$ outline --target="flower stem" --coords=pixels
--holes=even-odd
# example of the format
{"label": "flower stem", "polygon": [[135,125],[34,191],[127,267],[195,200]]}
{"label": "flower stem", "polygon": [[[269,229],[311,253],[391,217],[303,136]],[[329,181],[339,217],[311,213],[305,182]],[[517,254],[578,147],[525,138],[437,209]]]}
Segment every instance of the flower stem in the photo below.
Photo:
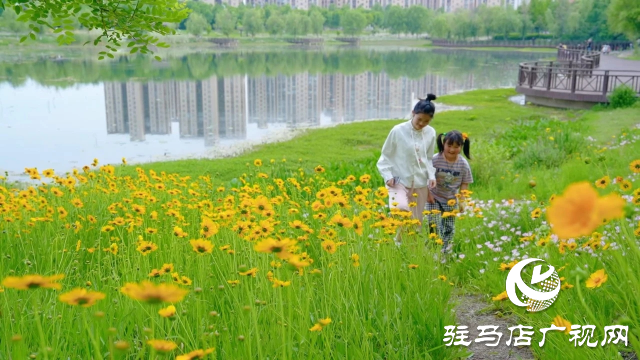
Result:
{"label": "flower stem", "polygon": [[82,314],[83,322],[92,343],[95,349],[95,353],[96,357],[98,360],[102,360],[103,359],[101,354],[100,347],[93,333],[92,333],[87,321],[86,316],[86,311],[83,311]]}
{"label": "flower stem", "polygon": [[40,343],[41,351],[44,355],[44,358],[48,360],[48,351],[47,351],[45,338],[42,326],[39,312],[40,308],[36,295],[33,295],[32,299],[33,299],[34,306],[33,306],[36,322],[37,327],[40,339]]}

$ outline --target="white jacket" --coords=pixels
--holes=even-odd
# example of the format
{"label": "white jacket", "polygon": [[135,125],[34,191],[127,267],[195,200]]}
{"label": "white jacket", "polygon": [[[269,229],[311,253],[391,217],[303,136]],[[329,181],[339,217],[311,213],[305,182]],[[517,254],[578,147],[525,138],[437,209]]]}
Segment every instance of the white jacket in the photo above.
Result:
{"label": "white jacket", "polygon": [[393,127],[386,140],[382,148],[381,155],[377,163],[378,169],[386,184],[386,182],[396,176],[400,177],[400,181],[406,188],[420,188],[428,186],[428,180],[435,179],[435,169],[432,163],[436,140],[436,132],[431,126],[427,126],[418,131],[414,129],[410,120]]}

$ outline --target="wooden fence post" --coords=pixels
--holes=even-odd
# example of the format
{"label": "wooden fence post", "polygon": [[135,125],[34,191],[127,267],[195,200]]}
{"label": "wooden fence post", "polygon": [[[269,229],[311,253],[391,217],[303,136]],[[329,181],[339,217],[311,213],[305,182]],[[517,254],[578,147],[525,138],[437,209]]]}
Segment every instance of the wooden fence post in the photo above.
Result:
{"label": "wooden fence post", "polygon": [[575,93],[576,89],[577,71],[576,69],[572,70],[571,69],[572,75],[571,92],[571,93]]}
{"label": "wooden fence post", "polygon": [[607,95],[608,91],[609,76],[609,72],[610,71],[606,70],[603,79],[603,84],[602,95],[605,96]]}

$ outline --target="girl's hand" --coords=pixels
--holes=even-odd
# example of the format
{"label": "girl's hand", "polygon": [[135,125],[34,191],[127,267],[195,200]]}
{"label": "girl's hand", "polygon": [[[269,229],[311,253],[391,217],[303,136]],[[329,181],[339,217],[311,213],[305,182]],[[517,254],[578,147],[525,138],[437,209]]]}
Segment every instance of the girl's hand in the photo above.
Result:
{"label": "girl's hand", "polygon": [[427,202],[431,204],[435,203],[435,200],[431,192],[429,192],[427,198]]}
{"label": "girl's hand", "polygon": [[393,187],[395,185],[395,181],[392,177],[392,179],[389,179],[386,183],[386,185],[390,186],[388,187]]}
{"label": "girl's hand", "polygon": [[459,208],[459,212],[462,213],[464,213],[465,208],[463,202],[459,201],[458,202]]}

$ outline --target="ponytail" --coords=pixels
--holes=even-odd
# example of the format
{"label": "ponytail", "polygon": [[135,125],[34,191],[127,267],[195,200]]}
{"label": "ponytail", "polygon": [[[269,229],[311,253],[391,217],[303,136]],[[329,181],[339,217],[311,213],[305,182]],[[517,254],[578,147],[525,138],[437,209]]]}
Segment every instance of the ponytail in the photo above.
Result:
{"label": "ponytail", "polygon": [[436,139],[437,148],[440,155],[444,150],[444,144],[456,144],[462,147],[463,153],[467,159],[471,160],[470,152],[470,148],[471,142],[466,133],[461,133],[457,130],[453,130],[448,132],[439,134]]}

